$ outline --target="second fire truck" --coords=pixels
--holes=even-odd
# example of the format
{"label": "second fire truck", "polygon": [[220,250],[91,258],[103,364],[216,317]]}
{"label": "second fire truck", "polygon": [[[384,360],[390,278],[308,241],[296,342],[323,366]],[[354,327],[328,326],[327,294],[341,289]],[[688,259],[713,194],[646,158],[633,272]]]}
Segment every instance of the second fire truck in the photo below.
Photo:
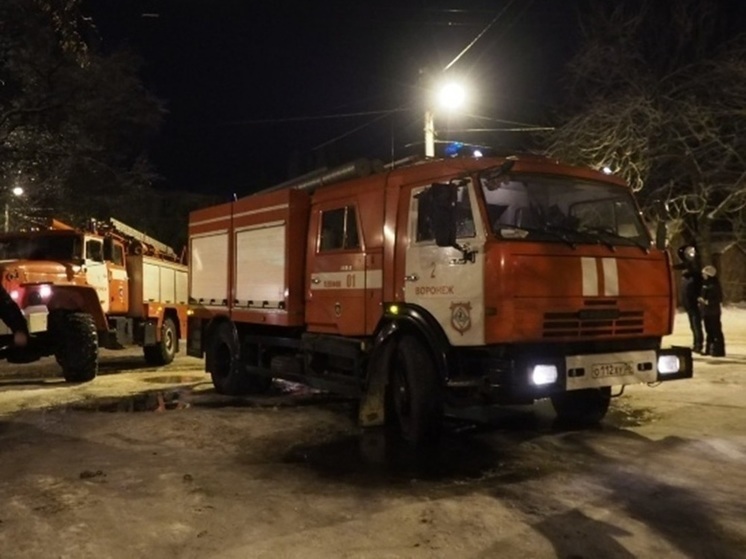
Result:
{"label": "second fire truck", "polygon": [[[76,382],[92,380],[97,374],[99,347],[118,349],[134,343],[143,346],[145,360],[152,365],[163,365],[172,362],[186,328],[187,298],[187,267],[173,249],[114,218],[107,221],[91,221],[85,228],[75,228],[55,220],[48,227],[0,235],[0,272],[3,285],[20,307],[26,317],[31,335],[30,351],[20,353],[24,359],[31,355],[55,355],[66,380]],[[0,324],[0,341],[11,338],[10,332],[4,324]]]}

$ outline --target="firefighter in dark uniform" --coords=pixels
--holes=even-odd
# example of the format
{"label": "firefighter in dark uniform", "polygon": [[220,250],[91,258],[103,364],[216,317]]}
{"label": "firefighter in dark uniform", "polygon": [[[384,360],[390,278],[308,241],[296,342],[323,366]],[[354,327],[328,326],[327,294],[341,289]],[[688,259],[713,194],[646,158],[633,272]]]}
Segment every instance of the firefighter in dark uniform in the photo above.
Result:
{"label": "firefighter in dark uniform", "polygon": [[28,326],[25,318],[19,307],[4,287],[0,284],[0,318],[8,327],[13,333],[13,345],[17,347],[25,347],[28,342]]}
{"label": "firefighter in dark uniform", "polygon": [[678,249],[678,253],[681,263],[673,267],[682,270],[681,287],[682,304],[687,314],[693,337],[692,350],[696,353],[702,353],[704,340],[703,329],[703,321],[700,306],[698,300],[701,294],[702,282],[702,277],[699,264],[699,258],[695,246],[685,246]]}
{"label": "firefighter in dark uniform", "polygon": [[721,307],[723,299],[722,291],[715,266],[707,265],[702,270],[703,283],[699,300],[705,327],[706,337],[706,344],[704,354],[716,357],[725,357],[725,344],[721,321]]}

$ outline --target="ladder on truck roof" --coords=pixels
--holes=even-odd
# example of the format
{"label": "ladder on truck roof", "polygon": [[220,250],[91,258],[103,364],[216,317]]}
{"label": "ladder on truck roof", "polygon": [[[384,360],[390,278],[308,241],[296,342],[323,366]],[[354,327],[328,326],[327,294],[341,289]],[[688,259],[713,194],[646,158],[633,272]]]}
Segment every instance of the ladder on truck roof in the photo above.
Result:
{"label": "ladder on truck roof", "polygon": [[152,247],[175,260],[178,260],[178,256],[172,248],[163,243],[112,217],[109,221],[114,229],[125,235]]}

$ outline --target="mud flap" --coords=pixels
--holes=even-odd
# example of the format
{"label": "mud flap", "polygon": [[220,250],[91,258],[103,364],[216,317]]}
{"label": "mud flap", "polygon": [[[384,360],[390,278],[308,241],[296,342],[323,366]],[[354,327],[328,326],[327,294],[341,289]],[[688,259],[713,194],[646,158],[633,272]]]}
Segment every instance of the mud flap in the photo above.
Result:
{"label": "mud flap", "polygon": [[384,425],[385,417],[385,402],[386,388],[388,384],[388,370],[396,345],[395,340],[388,340],[374,350],[370,358],[367,369],[367,387],[361,399],[359,409],[358,420],[360,427],[371,427]]}
{"label": "mud flap", "polygon": [[158,334],[159,334],[156,321],[152,320],[148,320],[144,323],[143,332],[143,346],[153,346],[158,344]]}

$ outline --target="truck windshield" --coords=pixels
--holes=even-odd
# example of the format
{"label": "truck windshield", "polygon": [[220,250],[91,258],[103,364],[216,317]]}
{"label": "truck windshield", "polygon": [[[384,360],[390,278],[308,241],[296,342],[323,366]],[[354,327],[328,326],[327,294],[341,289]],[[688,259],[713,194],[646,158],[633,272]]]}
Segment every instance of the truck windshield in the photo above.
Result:
{"label": "truck windshield", "polygon": [[80,239],[76,236],[69,236],[52,235],[48,236],[26,236],[8,237],[0,239],[0,260],[15,260],[19,259],[30,260],[58,260],[69,261],[80,254]]}
{"label": "truck windshield", "polygon": [[608,246],[619,245],[636,245],[646,249],[650,244],[650,237],[642,222],[630,192],[621,186],[565,177],[557,177],[501,174],[497,169],[480,174],[480,182],[485,200],[487,213],[492,231],[496,236],[507,239],[538,240],[552,242],[604,244]]}

